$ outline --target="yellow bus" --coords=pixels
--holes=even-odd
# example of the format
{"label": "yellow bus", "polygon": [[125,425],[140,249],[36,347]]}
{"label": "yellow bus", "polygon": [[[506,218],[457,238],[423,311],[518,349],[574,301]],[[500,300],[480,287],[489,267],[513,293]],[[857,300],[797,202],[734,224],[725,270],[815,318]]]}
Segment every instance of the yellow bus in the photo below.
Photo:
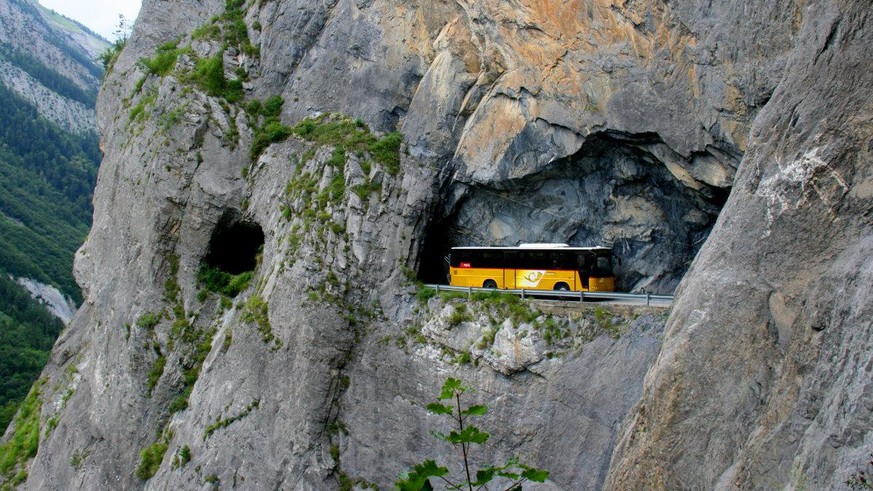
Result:
{"label": "yellow bus", "polygon": [[453,247],[448,258],[450,285],[455,286],[492,288],[499,289],[533,289],[567,291],[612,292],[615,287],[615,276],[612,269],[613,252],[609,247],[571,247],[565,244],[523,244],[516,247]]}

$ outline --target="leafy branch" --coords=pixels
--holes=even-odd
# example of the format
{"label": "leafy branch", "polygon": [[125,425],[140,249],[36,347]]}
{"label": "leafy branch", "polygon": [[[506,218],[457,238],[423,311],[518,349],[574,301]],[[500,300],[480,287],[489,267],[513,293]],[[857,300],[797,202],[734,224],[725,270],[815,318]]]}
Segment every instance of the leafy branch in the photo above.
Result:
{"label": "leafy branch", "polygon": [[472,389],[463,385],[459,379],[447,378],[437,401],[449,401],[449,405],[438,402],[429,404],[425,407],[432,413],[449,417],[458,428],[447,433],[431,432],[436,437],[450,443],[461,451],[466,480],[460,481],[450,479],[448,468],[437,464],[434,460],[427,460],[414,466],[412,470],[400,476],[394,485],[401,491],[433,490],[431,478],[437,479],[446,485],[446,489],[476,491],[483,489],[497,477],[511,482],[503,491],[521,491],[523,482],[543,482],[549,477],[549,471],[534,468],[521,463],[515,457],[502,466],[489,465],[475,470],[475,479],[473,479],[469,457],[472,446],[485,444],[489,437],[488,433],[469,423],[469,417],[486,415],[488,408],[483,405],[473,405],[463,409],[460,396]]}

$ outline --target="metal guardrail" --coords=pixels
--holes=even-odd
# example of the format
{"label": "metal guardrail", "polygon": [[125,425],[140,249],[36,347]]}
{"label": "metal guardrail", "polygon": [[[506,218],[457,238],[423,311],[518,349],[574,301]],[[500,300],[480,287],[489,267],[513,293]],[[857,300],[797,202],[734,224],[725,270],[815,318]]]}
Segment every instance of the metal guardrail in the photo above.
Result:
{"label": "metal guardrail", "polygon": [[521,289],[499,289],[453,286],[434,284],[426,284],[422,286],[441,292],[458,292],[467,293],[470,297],[475,292],[496,292],[507,294],[517,295],[524,299],[528,297],[540,297],[557,298],[567,300],[577,300],[581,303],[588,299],[614,300],[623,301],[645,301],[646,306],[650,306],[652,301],[673,303],[673,295],[634,294],[613,292],[587,292]]}

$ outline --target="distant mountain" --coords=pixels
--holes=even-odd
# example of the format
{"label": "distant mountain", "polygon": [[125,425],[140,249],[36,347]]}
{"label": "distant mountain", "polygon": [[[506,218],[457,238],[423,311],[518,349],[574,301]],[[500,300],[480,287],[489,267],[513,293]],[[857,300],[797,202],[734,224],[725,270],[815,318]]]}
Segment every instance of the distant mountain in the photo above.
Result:
{"label": "distant mountain", "polygon": [[45,8],[31,0],[0,0],[0,427],[6,426],[17,402],[22,399],[45,362],[47,352],[81,300],[81,292],[72,275],[73,255],[84,239],[90,226],[92,210],[91,199],[101,155],[96,130],[95,101],[103,70],[96,57],[110,44],[80,24]]}

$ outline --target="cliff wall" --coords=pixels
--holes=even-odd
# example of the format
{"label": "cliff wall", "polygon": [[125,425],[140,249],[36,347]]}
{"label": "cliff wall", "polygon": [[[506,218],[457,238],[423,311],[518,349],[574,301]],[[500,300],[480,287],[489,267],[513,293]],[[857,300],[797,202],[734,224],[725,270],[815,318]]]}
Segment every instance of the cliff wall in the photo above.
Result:
{"label": "cliff wall", "polygon": [[[493,447],[484,458],[516,455],[555,472],[543,489],[735,486],[764,489],[791,479],[836,487],[869,433],[869,411],[820,412],[793,441],[801,400],[845,404],[842,376],[866,391],[863,375],[840,371],[834,358],[862,363],[839,347],[863,334],[847,325],[867,307],[838,308],[847,297],[822,291],[851,269],[855,296],[868,291],[861,269],[868,221],[869,87],[861,47],[870,36],[868,4],[830,2],[510,2],[282,1],[242,2],[146,1],[130,40],[103,85],[98,113],[105,154],[95,197],[95,224],[75,263],[86,301],[56,347],[41,394],[43,421],[54,421],[30,466],[26,488],[181,487],[211,484],[241,488],[334,489],[352,482],[390,487],[398,470],[442,450],[425,443],[433,421],[423,408],[448,374],[469,380],[492,410]],[[670,291],[679,281],[718,217],[715,231],[682,284],[662,344],[657,320],[587,335],[584,321],[567,320],[555,348],[545,336],[547,317],[496,325],[491,347],[484,343],[488,309],[458,324],[446,320],[459,307],[415,300],[410,277],[438,275],[441,252],[453,245],[526,241],[611,242],[624,261],[618,272],[624,289]],[[254,278],[232,299],[209,291],[197,272],[220,252],[226,230],[242,231],[264,246],[253,254]],[[853,430],[826,455],[812,451],[844,428]],[[829,241],[810,245],[811,231],[829,231]],[[818,330],[802,327],[808,316]],[[761,459],[778,458],[775,469]]]}

